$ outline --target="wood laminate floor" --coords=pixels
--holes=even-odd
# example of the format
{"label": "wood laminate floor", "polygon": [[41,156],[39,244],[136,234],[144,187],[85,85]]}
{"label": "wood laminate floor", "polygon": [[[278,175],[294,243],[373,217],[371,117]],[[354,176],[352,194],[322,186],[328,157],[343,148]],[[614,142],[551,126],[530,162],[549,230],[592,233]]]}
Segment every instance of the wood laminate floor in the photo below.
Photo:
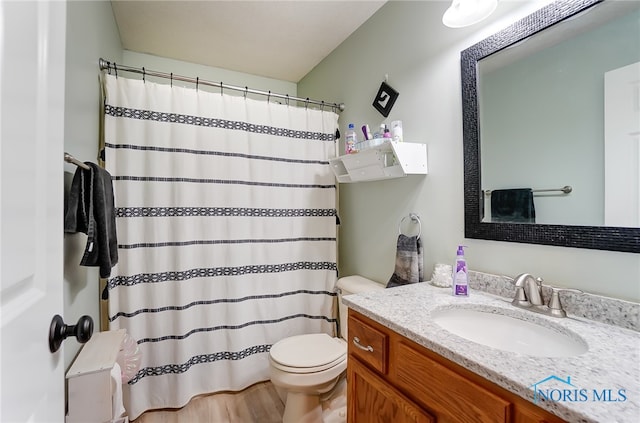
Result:
{"label": "wood laminate floor", "polygon": [[183,409],[159,410],[145,412],[137,419],[131,423],[281,423],[284,405],[271,382],[261,382],[237,393],[220,393],[195,397]]}

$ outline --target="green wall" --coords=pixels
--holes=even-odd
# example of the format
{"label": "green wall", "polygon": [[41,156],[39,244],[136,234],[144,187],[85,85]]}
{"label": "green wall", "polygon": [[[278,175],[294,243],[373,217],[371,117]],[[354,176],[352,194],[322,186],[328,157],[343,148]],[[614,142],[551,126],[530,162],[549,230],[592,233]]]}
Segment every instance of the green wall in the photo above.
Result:
{"label": "green wall", "polygon": [[[81,161],[91,161],[96,162],[98,153],[100,106],[101,102],[100,93],[98,59],[102,57],[120,60],[122,56],[122,49],[110,2],[102,1],[68,1],[67,8],[65,102],[65,137],[64,146],[65,150]],[[86,234],[64,234],[64,319],[67,324],[74,324],[83,315],[90,315],[94,321],[95,331],[99,331],[99,276],[97,268],[79,266],[86,242]],[[65,369],[69,366],[82,345],[73,340],[64,343]],[[67,192],[76,167],[65,163],[65,192]]]}
{"label": "green wall", "polygon": [[[462,124],[461,113],[460,52],[481,40],[545,5],[549,1],[500,2],[495,14],[485,22],[467,28],[451,29],[443,26],[440,19],[451,1],[390,1],[298,83],[298,95],[345,103],[347,108],[341,115],[340,122],[343,132],[349,122],[377,127],[382,121],[403,120],[405,141],[427,143],[429,174],[392,180],[340,185],[339,271],[341,275],[359,274],[386,284],[394,269],[396,239],[400,220],[411,211],[421,215],[425,250],[425,274],[430,275],[435,263],[453,263],[457,244],[468,245],[466,257],[472,270],[513,276],[525,271],[544,278],[548,284],[580,288],[588,292],[635,301],[640,301],[640,256],[636,254],[466,239],[464,237]],[[386,74],[389,84],[401,94],[386,120],[370,105]]]}

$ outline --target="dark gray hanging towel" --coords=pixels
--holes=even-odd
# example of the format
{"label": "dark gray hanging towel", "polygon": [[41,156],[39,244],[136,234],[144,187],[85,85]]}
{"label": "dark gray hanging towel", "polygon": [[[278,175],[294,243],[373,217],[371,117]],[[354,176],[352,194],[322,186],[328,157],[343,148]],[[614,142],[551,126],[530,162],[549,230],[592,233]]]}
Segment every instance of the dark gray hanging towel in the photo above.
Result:
{"label": "dark gray hanging towel", "polygon": [[111,174],[94,163],[86,162],[90,169],[86,170],[78,167],[74,175],[69,194],[69,200],[67,212],[65,216],[64,229],[66,233],[82,232],[87,234],[87,242],[80,266],[99,266],[100,278],[109,278],[112,268],[118,261],[118,257],[113,189]]}
{"label": "dark gray hanging towel", "polygon": [[397,247],[395,267],[394,272],[386,286],[388,288],[424,281],[423,262],[423,247],[419,236],[412,236],[410,237],[400,234],[397,241]]}
{"label": "dark gray hanging towel", "polygon": [[519,188],[517,189],[500,189],[491,191],[491,218],[493,222],[535,223],[535,211],[532,188]]}

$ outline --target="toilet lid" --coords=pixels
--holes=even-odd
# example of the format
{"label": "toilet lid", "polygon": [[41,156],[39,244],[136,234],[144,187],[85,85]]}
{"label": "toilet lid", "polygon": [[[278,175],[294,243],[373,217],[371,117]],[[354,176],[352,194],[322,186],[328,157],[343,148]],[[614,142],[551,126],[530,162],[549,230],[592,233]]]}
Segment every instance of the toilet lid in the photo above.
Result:
{"label": "toilet lid", "polygon": [[313,368],[323,366],[343,360],[347,352],[346,344],[341,340],[330,336],[324,333],[318,334],[308,334],[289,337],[282,340],[274,344],[270,350],[270,356],[276,362],[287,367],[300,368]]}

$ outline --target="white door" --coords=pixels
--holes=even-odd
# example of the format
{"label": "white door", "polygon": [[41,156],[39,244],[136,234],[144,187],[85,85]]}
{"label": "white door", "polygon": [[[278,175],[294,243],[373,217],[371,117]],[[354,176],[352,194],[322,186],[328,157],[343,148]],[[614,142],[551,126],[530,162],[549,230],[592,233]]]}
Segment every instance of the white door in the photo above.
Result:
{"label": "white door", "polygon": [[634,227],[640,227],[640,61],[605,73],[605,129],[605,226]]}
{"label": "white door", "polygon": [[49,350],[48,337],[50,321],[55,314],[63,314],[63,133],[64,111],[66,3],[59,1],[0,1],[0,305],[1,357],[0,422],[64,422],[64,362],[62,349],[53,355]]}

